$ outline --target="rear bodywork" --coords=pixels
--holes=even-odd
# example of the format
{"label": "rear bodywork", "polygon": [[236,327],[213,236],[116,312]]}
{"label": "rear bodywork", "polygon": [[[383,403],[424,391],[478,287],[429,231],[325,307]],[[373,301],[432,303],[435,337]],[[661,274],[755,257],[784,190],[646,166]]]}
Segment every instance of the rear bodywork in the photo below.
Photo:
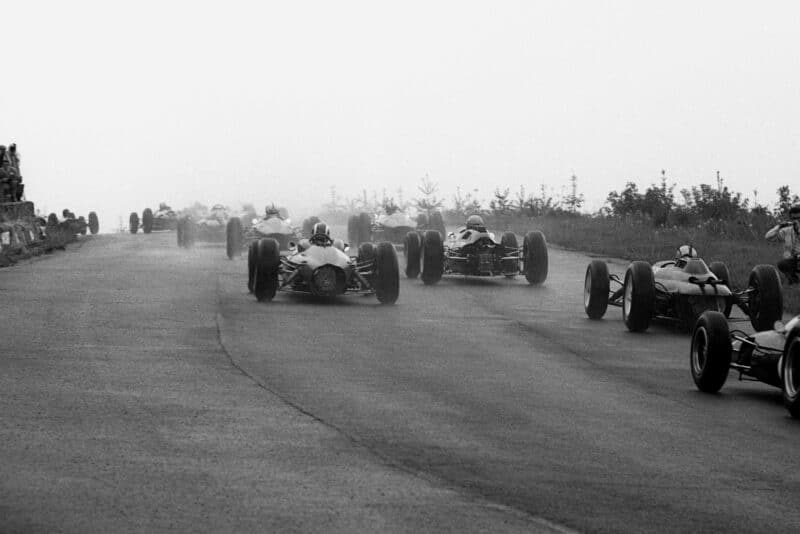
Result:
{"label": "rear bodywork", "polygon": [[375,292],[367,278],[372,274],[374,261],[370,260],[359,263],[357,258],[348,256],[341,241],[326,246],[310,244],[305,238],[288,254],[281,257],[278,291],[301,293],[330,297],[347,294],[371,294]]}
{"label": "rear bodywork", "polygon": [[477,276],[516,276],[520,271],[521,248],[517,247],[508,247],[497,241],[494,234],[485,230],[477,230],[464,227],[449,234],[444,244],[444,259],[443,274],[457,274]]}

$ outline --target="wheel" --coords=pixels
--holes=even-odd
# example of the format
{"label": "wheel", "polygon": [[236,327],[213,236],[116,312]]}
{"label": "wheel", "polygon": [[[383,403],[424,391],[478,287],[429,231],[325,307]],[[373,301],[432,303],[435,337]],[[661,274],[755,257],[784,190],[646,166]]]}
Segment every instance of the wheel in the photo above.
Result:
{"label": "wheel", "polygon": [[527,232],[524,238],[523,245],[523,263],[524,273],[529,284],[541,284],[546,280],[548,272],[548,258],[546,242],[544,235],[538,231]]}
{"label": "wheel", "polygon": [[[129,230],[131,234],[137,234],[139,227],[139,215],[135,212],[131,212],[129,219]],[[55,214],[50,214],[53,215]]]}
{"label": "wheel", "polygon": [[607,309],[610,289],[610,282],[607,264],[603,261],[599,260],[592,260],[586,270],[584,288],[584,306],[587,316],[591,319],[601,319],[604,315]]}
{"label": "wheel", "polygon": [[[508,256],[518,254],[518,244],[516,236],[513,232],[505,232],[501,238],[501,246],[503,247],[502,256]],[[519,259],[508,259],[506,260],[501,260],[501,268],[504,275],[509,278],[515,277],[519,272]],[[437,212],[433,215],[439,215],[439,219],[442,215]]]}
{"label": "wheel", "polygon": [[153,225],[153,214],[151,208],[147,208],[143,211],[142,218],[142,223],[143,233],[147,234],[151,233]]}
{"label": "wheel", "polygon": [[393,304],[397,301],[399,294],[399,270],[397,254],[392,243],[383,241],[377,245],[375,253],[375,267],[373,277],[377,300],[382,304]]}
{"label": "wheel", "polygon": [[233,217],[229,219],[226,228],[226,251],[228,259],[232,259],[236,256],[240,255],[242,244],[242,224],[239,217]]}
{"label": "wheel", "polygon": [[252,241],[248,248],[248,278],[247,287],[249,292],[254,293],[255,275],[257,262],[258,246],[258,241]]}
{"label": "wheel", "polygon": [[446,234],[446,230],[441,212],[437,211],[431,215],[430,220],[430,228],[439,232],[443,238]]}
{"label": "wheel", "polygon": [[[723,280],[729,289],[731,289],[731,279],[729,271],[725,263],[716,260],[709,265],[709,269],[718,279]],[[729,317],[732,310],[733,302],[733,298],[727,298],[724,313],[725,317]]]}
{"label": "wheel", "polygon": [[800,418],[800,336],[798,332],[794,332],[790,335],[785,347],[781,366],[782,392],[784,404],[793,418]]}
{"label": "wheel", "polygon": [[654,309],[655,299],[655,288],[652,268],[647,262],[639,261],[633,261],[627,270],[624,282],[623,305],[623,318],[628,330],[635,332],[641,332],[647,329],[650,323]]}
{"label": "wheel", "polygon": [[375,260],[376,252],[375,245],[369,242],[365,242],[360,244],[358,248],[357,261],[359,264]]}
{"label": "wheel", "polygon": [[276,240],[269,238],[258,240],[257,246],[256,263],[253,292],[259,302],[272,300],[274,298],[278,284],[278,277],[280,262],[279,244]]}
{"label": "wheel", "polygon": [[179,248],[184,248],[184,231],[186,223],[185,218],[181,218],[177,220],[176,228],[177,244]]}
{"label": "wheel", "polygon": [[404,241],[404,253],[406,260],[406,268],[405,272],[408,279],[414,279],[418,277],[420,272],[420,265],[422,242],[419,233],[415,231],[411,231],[406,234]]}
{"label": "wheel", "polygon": [[360,243],[372,241],[372,223],[370,215],[367,213],[363,212],[359,214],[358,230],[359,240]]}
{"label": "wheel", "polygon": [[357,215],[353,215],[348,218],[347,231],[348,239],[350,246],[357,246],[359,239],[359,218]]}
{"label": "wheel", "polygon": [[86,235],[88,230],[88,224],[83,216],[79,216],[77,220],[78,226],[78,232],[82,235]]}
{"label": "wheel", "polygon": [[422,246],[422,269],[421,278],[424,284],[429,285],[437,283],[442,278],[444,263],[444,252],[441,234],[435,230],[427,230],[424,235]]}
{"label": "wheel", "polygon": [[416,220],[418,229],[425,230],[429,228],[429,222],[428,217],[426,213],[418,213]]}
{"label": "wheel", "polygon": [[761,331],[772,329],[775,322],[781,319],[783,314],[783,303],[781,282],[777,271],[773,266],[761,264],[754,267],[750,274],[748,283],[750,294],[748,305],[751,323],[754,329]]}
{"label": "wheel", "polygon": [[96,235],[99,230],[99,221],[96,212],[91,211],[88,216],[88,222],[89,230],[92,235]]}
{"label": "wheel", "polygon": [[[47,222],[47,226],[57,226],[59,221],[57,216],[55,213],[51,213],[48,215]],[[133,212],[131,215],[135,215]],[[138,214],[137,216],[137,222],[138,220]],[[138,221],[137,224],[138,226]],[[136,232],[131,232],[134,233]]]}
{"label": "wheel", "polygon": [[194,246],[197,236],[197,226],[191,218],[187,217],[185,220],[183,232],[183,246],[186,248],[190,248]]}
{"label": "wheel", "polygon": [[727,319],[722,313],[714,311],[705,311],[698,319],[694,327],[691,344],[690,361],[691,373],[698,390],[708,393],[717,393],[724,384],[727,378],[731,361],[732,349]]}

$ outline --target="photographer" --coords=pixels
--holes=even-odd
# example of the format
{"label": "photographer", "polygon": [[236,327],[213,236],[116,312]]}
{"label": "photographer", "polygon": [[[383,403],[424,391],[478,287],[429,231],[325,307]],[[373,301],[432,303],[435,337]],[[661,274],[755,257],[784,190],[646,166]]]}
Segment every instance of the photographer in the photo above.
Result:
{"label": "photographer", "polygon": [[782,242],[784,246],[783,259],[777,263],[777,267],[787,278],[790,285],[796,283],[800,282],[800,278],[798,278],[798,256],[800,256],[800,204],[790,207],[789,214],[790,221],[781,223],[772,228],[766,233],[765,238],[770,241]]}

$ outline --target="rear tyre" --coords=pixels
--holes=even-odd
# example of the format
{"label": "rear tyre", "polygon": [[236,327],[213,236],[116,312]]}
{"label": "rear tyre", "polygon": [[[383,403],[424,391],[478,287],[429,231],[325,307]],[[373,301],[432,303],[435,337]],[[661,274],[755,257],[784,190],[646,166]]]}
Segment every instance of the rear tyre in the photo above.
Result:
{"label": "rear tyre", "polygon": [[153,214],[151,208],[147,208],[143,211],[142,218],[142,223],[143,233],[147,234],[151,233],[153,226]]}
{"label": "rear tyre", "polygon": [[96,212],[93,211],[88,214],[88,222],[89,230],[92,235],[96,235],[99,230],[99,220]]}
{"label": "rear tyre", "polygon": [[791,336],[786,346],[783,356],[781,372],[782,380],[782,392],[784,404],[793,418],[800,418],[800,335],[794,332]]}
{"label": "rear tyre", "polygon": [[642,332],[648,328],[652,317],[655,301],[655,287],[653,274],[651,266],[647,262],[639,261],[633,261],[626,272],[624,283],[623,302],[623,319],[628,329],[633,332]]}
{"label": "rear tyre", "polygon": [[231,259],[240,255],[242,244],[242,224],[239,217],[232,217],[228,222],[226,226],[226,253],[228,258]]}
{"label": "rear tyre", "polygon": [[523,245],[523,263],[524,273],[529,284],[541,284],[546,280],[548,272],[548,256],[546,242],[544,235],[538,231],[527,232],[524,238]]}
{"label": "rear tyre", "polygon": [[279,243],[275,240],[270,238],[266,238],[258,241],[257,246],[257,253],[253,292],[259,302],[270,301],[274,298],[278,285],[278,276],[280,261]]}
{"label": "rear tyre", "polygon": [[363,212],[358,215],[358,227],[359,243],[369,242],[372,241],[372,223],[370,215],[367,213]]}
{"label": "rear tyre", "polygon": [[708,393],[715,393],[719,391],[726,381],[730,367],[732,350],[728,323],[724,314],[714,311],[706,311],[698,318],[693,331],[690,356],[690,364],[693,380],[699,390]]}
{"label": "rear tyre", "polygon": [[184,231],[186,222],[185,218],[181,218],[177,220],[176,228],[177,244],[179,248],[184,248]]}
{"label": "rear tyre", "polygon": [[88,230],[88,224],[83,216],[79,216],[77,220],[78,224],[78,230],[81,235],[86,235]]}
{"label": "rear tyre", "polygon": [[359,241],[359,218],[357,215],[353,215],[348,218],[347,231],[348,240],[350,245],[356,247]]}
{"label": "rear tyre", "polygon": [[750,274],[748,286],[751,290],[748,304],[751,323],[754,329],[761,331],[772,329],[775,322],[781,319],[783,314],[783,303],[781,282],[777,271],[773,266],[761,264],[754,267]]}
{"label": "rear tyre", "polygon": [[255,275],[257,266],[258,252],[258,241],[252,241],[249,246],[248,251],[248,275],[247,288],[250,293],[254,293],[255,281]]}
{"label": "rear tyre", "polygon": [[603,261],[599,260],[592,260],[587,268],[585,276],[584,293],[584,305],[587,316],[591,319],[601,319],[607,310],[610,288],[610,282],[607,264]]}
{"label": "rear tyre", "polygon": [[[513,232],[506,232],[501,236],[502,256],[509,256],[513,254],[518,254],[518,244],[516,236]],[[519,272],[519,259],[510,259],[508,260],[501,260],[501,269],[503,274],[508,278],[514,278]]]}
{"label": "rear tyre", "polygon": [[393,245],[389,242],[382,242],[377,245],[375,253],[374,284],[377,299],[382,304],[393,304],[397,301],[399,294],[399,268],[397,254]]}
{"label": "rear tyre", "polygon": [[444,263],[444,252],[441,234],[435,230],[427,230],[424,235],[422,246],[422,269],[421,278],[424,284],[429,285],[437,283],[442,278]]}
{"label": "rear tyre", "polygon": [[[718,279],[723,280],[728,288],[731,289],[731,280],[729,271],[725,263],[716,260],[709,265],[709,269]],[[726,304],[723,312],[725,317],[729,317],[732,310],[733,302],[733,298],[726,298]]]}
{"label": "rear tyre", "polygon": [[437,211],[431,215],[430,220],[430,228],[439,232],[443,238],[446,234],[446,230],[441,212]]}
{"label": "rear tyre", "polygon": [[404,252],[406,260],[406,268],[405,272],[408,279],[414,279],[418,277],[420,273],[420,267],[422,242],[419,233],[415,231],[411,231],[406,234],[404,241]]}
{"label": "rear tyre", "polygon": [[132,234],[137,234],[139,227],[139,217],[136,212],[132,212],[129,217],[129,232]]}

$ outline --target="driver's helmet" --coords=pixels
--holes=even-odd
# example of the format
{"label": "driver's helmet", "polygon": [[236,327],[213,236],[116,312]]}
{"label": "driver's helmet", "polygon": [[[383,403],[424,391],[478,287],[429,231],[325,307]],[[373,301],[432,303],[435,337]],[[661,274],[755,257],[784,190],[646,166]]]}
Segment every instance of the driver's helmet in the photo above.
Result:
{"label": "driver's helmet", "polygon": [[485,227],[483,219],[478,215],[472,215],[467,218],[466,225],[467,229],[482,231]]}
{"label": "driver's helmet", "polygon": [[310,239],[312,243],[317,244],[326,244],[331,242],[331,237],[330,230],[326,224],[322,222],[319,222],[314,224],[311,237]]}
{"label": "driver's helmet", "polygon": [[792,220],[800,219],[800,204],[794,204],[789,210],[789,218]]}
{"label": "driver's helmet", "polygon": [[677,248],[675,257],[676,261],[683,260],[690,258],[697,258],[698,256],[697,250],[691,245],[683,245]]}
{"label": "driver's helmet", "polygon": [[273,204],[274,205],[267,206],[265,211],[266,215],[266,218],[276,217],[280,217],[280,212],[278,208]]}

